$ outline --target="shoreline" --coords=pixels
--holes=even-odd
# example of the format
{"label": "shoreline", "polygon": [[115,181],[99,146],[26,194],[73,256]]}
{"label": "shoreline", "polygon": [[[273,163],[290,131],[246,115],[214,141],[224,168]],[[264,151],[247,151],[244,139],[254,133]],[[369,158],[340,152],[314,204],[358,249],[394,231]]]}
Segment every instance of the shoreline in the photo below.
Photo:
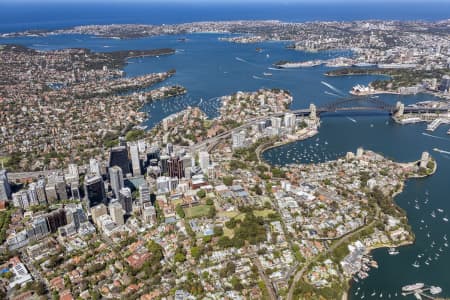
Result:
{"label": "shoreline", "polygon": [[[434,168],[430,173],[422,175],[410,175],[405,178],[405,180],[400,183],[400,188],[391,195],[390,197],[393,204],[404,216],[407,220],[407,224],[409,224],[409,220],[405,210],[395,201],[395,197],[402,193],[404,189],[405,185],[405,181],[411,179],[418,179],[425,178],[431,176],[436,173],[437,168],[437,164],[434,160]],[[412,230],[408,230],[411,236],[412,240],[408,240],[398,243],[399,244],[390,243],[373,245],[366,248],[364,252],[366,255],[370,255],[374,250],[393,247],[398,248],[407,246],[414,245],[416,239],[415,234]],[[303,136],[301,138],[294,140],[288,140],[276,143],[268,146],[258,151],[257,155],[260,162],[267,164],[271,166],[272,165],[261,158],[262,155],[265,151],[299,141],[305,140],[318,134],[320,132],[317,130],[310,136]],[[345,282],[347,282],[349,286],[348,289],[344,290],[342,294],[341,300],[349,300],[350,291],[354,283],[353,276],[349,278],[345,278]],[[421,161],[417,159],[417,161],[405,163],[398,163],[404,165],[415,165]]]}

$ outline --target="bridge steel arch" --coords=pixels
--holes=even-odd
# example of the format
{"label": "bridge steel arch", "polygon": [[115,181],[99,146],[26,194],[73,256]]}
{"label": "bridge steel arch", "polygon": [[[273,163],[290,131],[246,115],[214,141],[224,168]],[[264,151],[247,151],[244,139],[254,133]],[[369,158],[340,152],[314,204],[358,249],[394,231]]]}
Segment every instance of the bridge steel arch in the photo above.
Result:
{"label": "bridge steel arch", "polygon": [[[318,108],[318,112],[332,112],[350,110],[376,110],[385,111],[390,113],[394,113],[396,109],[395,105],[390,104],[383,101],[377,98],[371,97],[366,97],[354,96],[356,97],[341,98],[327,104]],[[368,105],[361,105],[363,104],[370,104]]]}

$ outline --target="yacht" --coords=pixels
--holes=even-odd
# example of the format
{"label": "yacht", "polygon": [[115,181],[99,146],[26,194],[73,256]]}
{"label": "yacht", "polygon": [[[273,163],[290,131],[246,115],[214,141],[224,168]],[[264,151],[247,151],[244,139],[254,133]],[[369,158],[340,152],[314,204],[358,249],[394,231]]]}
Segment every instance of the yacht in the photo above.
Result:
{"label": "yacht", "polygon": [[443,209],[439,208],[436,210],[440,213],[443,213]]}
{"label": "yacht", "polygon": [[416,284],[407,285],[402,287],[402,291],[405,292],[410,292],[420,289],[424,287],[424,283],[414,283]]}
{"label": "yacht", "polygon": [[442,292],[442,288],[441,288],[438,286],[431,286],[430,288],[430,292],[433,296],[434,295],[438,294]]}
{"label": "yacht", "polygon": [[446,217],[444,217],[443,220],[444,222],[448,222],[448,218]]}
{"label": "yacht", "polygon": [[398,255],[399,253],[400,252],[395,249],[397,248],[392,247],[388,249],[388,254],[391,255]]}

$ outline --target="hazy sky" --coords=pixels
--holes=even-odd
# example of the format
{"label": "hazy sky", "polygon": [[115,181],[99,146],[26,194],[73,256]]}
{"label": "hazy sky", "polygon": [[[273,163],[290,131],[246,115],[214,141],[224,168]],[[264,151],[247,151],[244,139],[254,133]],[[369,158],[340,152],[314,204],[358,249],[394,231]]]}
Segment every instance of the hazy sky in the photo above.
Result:
{"label": "hazy sky", "polygon": [[447,2],[450,0],[0,0],[0,4],[5,3],[29,2],[36,3],[50,2],[59,3],[77,3],[88,2],[125,3],[135,2],[146,3],[183,3],[190,4],[195,3],[210,4],[217,3],[224,4],[231,3],[235,4],[236,3],[240,4],[249,3],[271,3],[278,4],[301,3],[353,3],[363,4],[367,2],[375,3],[378,2],[382,3],[391,2],[400,2],[409,3],[413,2],[417,3],[440,2]]}

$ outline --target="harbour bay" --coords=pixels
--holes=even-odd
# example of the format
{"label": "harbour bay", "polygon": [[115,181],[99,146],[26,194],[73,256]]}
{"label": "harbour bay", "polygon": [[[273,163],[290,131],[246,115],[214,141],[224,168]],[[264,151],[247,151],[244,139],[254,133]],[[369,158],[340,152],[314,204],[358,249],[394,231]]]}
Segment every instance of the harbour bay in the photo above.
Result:
{"label": "harbour bay", "polygon": [[[291,109],[307,108],[310,102],[320,106],[347,95],[354,84],[367,84],[380,76],[351,76],[330,78],[323,75],[330,68],[318,67],[290,70],[279,70],[271,69],[274,62],[284,59],[301,61],[351,55],[350,51],[331,51],[310,53],[286,49],[283,42],[269,42],[246,45],[221,42],[216,34],[197,34],[182,36],[187,42],[178,41],[181,36],[165,36],[132,40],[99,39],[88,36],[60,36],[1,39],[0,43],[18,43],[41,50],[75,47],[85,47],[97,51],[108,51],[128,49],[144,49],[171,47],[177,50],[175,54],[170,56],[135,58],[130,60],[125,69],[127,76],[131,77],[154,72],[166,71],[173,68],[177,70],[176,76],[158,85],[179,84],[185,86],[188,91],[187,95],[149,104],[142,108],[151,115],[144,125],[150,128],[167,116],[188,106],[198,106],[212,117],[217,115],[218,97],[239,91],[252,91],[263,87],[288,89],[294,97]],[[342,157],[348,151],[354,151],[360,146],[381,153],[398,161],[410,161],[418,159],[422,151],[429,151],[437,159],[438,169],[436,174],[426,179],[409,180],[403,193],[396,197],[396,202],[406,211],[416,237],[415,245],[400,248],[398,256],[388,256],[386,249],[374,250],[374,257],[379,263],[379,269],[371,271],[369,278],[354,284],[350,293],[350,299],[359,299],[364,291],[366,298],[374,291],[385,296],[399,292],[403,285],[417,282],[438,285],[444,288],[444,295],[449,295],[450,279],[444,275],[450,262],[450,256],[442,238],[449,230],[449,224],[442,221],[450,207],[446,193],[450,157],[443,153],[433,152],[433,148],[450,150],[450,140],[445,133],[447,129],[444,125],[430,135],[424,135],[426,125],[420,124],[402,126],[394,124],[387,115],[366,112],[362,114],[335,114],[323,115],[319,134],[311,139],[272,149],[264,153],[264,158],[269,162],[281,165],[292,163],[313,163]],[[406,104],[432,99],[429,95],[420,94],[413,96],[380,95],[380,99],[392,104],[399,100]],[[411,265],[417,260],[417,255],[433,256],[432,264],[425,265],[422,258],[420,268],[415,268]],[[429,213],[439,208],[444,210],[434,219]],[[434,256],[441,246],[443,250],[437,260]],[[435,248],[429,247],[433,239],[436,244]],[[415,208],[416,197],[421,208]],[[263,72],[270,72],[273,76],[265,76]],[[429,203],[424,204],[428,192]],[[254,51],[258,46],[262,52]],[[333,89],[321,82],[329,84]]]}

